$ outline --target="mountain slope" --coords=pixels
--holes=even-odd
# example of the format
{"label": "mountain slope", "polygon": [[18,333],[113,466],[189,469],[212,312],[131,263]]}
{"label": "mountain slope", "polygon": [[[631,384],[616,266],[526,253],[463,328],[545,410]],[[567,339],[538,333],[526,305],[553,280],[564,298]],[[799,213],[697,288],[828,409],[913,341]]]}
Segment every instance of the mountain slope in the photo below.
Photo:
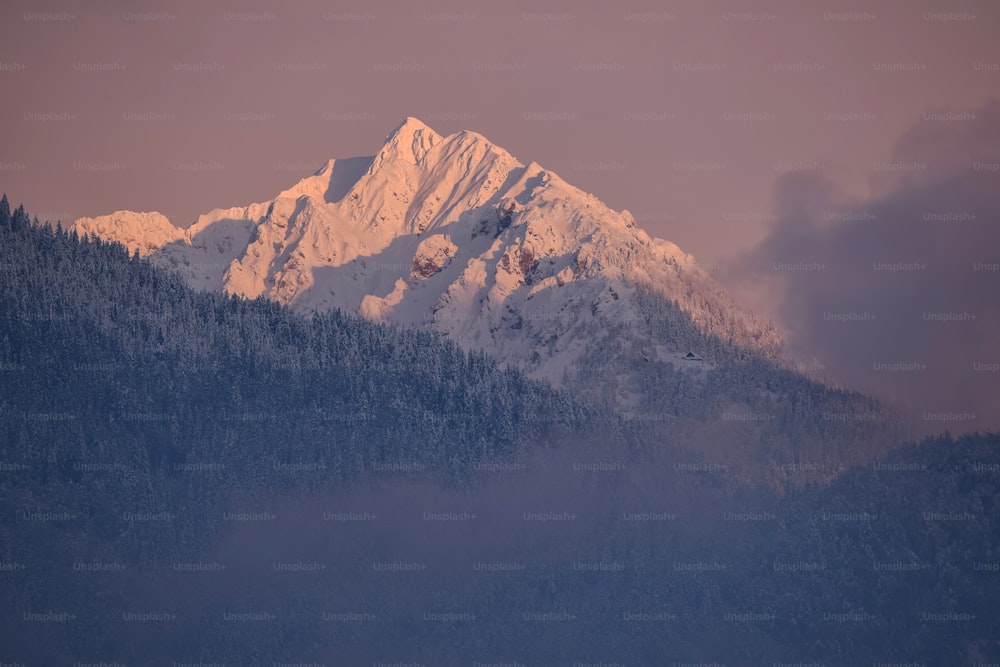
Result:
{"label": "mountain slope", "polygon": [[748,479],[775,478],[777,483],[831,478],[844,465],[873,456],[905,438],[895,418],[869,397],[824,387],[783,366],[774,329],[742,313],[697,263],[673,244],[645,234],[627,211],[618,213],[534,163],[523,164],[479,134],[464,131],[444,138],[416,119],[408,119],[391,133],[375,156],[332,161],[268,202],[214,211],[200,217],[189,229],[165,233],[157,223],[144,238],[144,214],[136,214],[132,226],[121,223],[129,214],[76,221],[75,230],[116,240],[179,273],[194,287],[252,298],[266,297],[304,313],[338,310],[443,336],[469,351],[483,351],[499,362],[651,427],[663,441],[682,446],[697,456],[726,463],[732,473]]}
{"label": "mountain slope", "polygon": [[[18,488],[17,507],[73,508],[84,527],[101,536],[120,528],[120,514],[147,503],[167,503],[174,493],[202,493],[212,507],[261,488],[326,487],[382,471],[431,470],[445,478],[460,481],[537,443],[585,442],[592,437],[630,449],[640,430],[511,369],[501,369],[483,355],[465,353],[455,345],[422,332],[396,330],[337,312],[304,318],[265,298],[252,301],[193,291],[176,276],[126,254],[117,244],[81,242],[72,234],[30,224],[22,208],[10,214],[5,197],[0,200],[0,444],[0,501],[11,488]],[[48,482],[61,483],[71,498],[36,490]],[[0,538],[0,560],[16,541]],[[199,525],[205,517],[197,512],[189,519]]]}
{"label": "mountain slope", "polygon": [[[625,367],[635,360],[657,361],[700,373],[719,361],[694,350],[704,361],[686,359],[692,340],[663,339],[650,324],[663,314],[643,311],[637,294],[641,289],[665,300],[657,309],[676,306],[698,329],[738,348],[773,358],[779,345],[774,329],[743,314],[694,260],[672,243],[648,236],[627,211],[617,212],[535,163],[524,164],[479,134],[465,131],[444,138],[415,118],[408,118],[389,135],[375,156],[332,161],[270,201],[207,213],[186,230],[164,227],[162,215],[121,213],[75,221],[75,231],[117,241],[165,266],[179,270],[192,285],[248,297],[264,296],[306,312],[337,308],[373,319],[442,333],[467,349],[483,349],[503,362],[521,366],[529,375],[558,384],[573,384],[582,369],[599,363]],[[626,373],[612,373],[602,379],[616,386],[610,400],[622,408],[639,404]],[[610,329],[616,329],[615,341],[607,340]]]}

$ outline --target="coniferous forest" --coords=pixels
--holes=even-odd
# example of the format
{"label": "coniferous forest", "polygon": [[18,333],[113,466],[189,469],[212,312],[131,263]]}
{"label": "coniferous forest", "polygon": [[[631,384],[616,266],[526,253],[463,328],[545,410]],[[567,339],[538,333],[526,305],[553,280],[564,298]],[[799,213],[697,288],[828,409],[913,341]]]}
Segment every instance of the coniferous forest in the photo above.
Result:
{"label": "coniferous forest", "polygon": [[[79,238],[10,208],[5,195],[0,212],[0,663],[34,665],[108,664],[707,665],[967,665],[1000,663],[1000,456],[998,435],[943,436],[906,444],[893,424],[824,420],[816,414],[868,414],[878,407],[866,397],[823,387],[759,359],[736,360],[696,386],[662,368],[648,372],[651,402],[640,410],[672,415],[666,423],[613,413],[590,391],[559,391],[433,335],[379,325],[339,312],[305,317],[273,302],[200,292],[116,244]],[[720,420],[733,399],[778,417],[761,426]]]}

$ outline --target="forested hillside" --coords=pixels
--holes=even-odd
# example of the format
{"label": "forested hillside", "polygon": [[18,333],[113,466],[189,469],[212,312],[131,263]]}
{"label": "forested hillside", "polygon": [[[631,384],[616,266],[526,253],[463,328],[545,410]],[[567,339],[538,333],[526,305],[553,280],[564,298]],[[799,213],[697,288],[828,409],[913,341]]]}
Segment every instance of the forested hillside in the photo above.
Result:
{"label": "forested hillside", "polygon": [[[193,291],[173,276],[136,257],[129,258],[120,245],[90,241],[30,223],[22,207],[11,213],[5,196],[0,206],[0,459],[8,468],[0,479],[5,506],[13,512],[70,513],[74,519],[53,524],[60,530],[99,544],[108,539],[137,559],[164,557],[166,553],[147,554],[146,524],[124,521],[123,514],[164,512],[184,502],[201,508],[171,522],[171,549],[199,547],[221,511],[235,499],[249,503],[256,494],[328,488],[365,473],[428,470],[449,483],[463,483],[478,464],[506,458],[527,445],[591,437],[624,444],[639,429],[508,370],[500,370],[483,355],[469,354],[428,334],[399,331],[336,313],[305,319],[266,299],[252,301]],[[3,540],[6,548],[15,549],[18,540]],[[21,522],[6,522],[6,535]]]}
{"label": "forested hillside", "polygon": [[[675,396],[617,417],[427,334],[392,329],[339,313],[303,318],[272,302],[200,293],[117,245],[84,240],[31,222],[22,208],[11,213],[4,197],[0,209],[0,662],[45,665],[82,663],[271,665],[276,664],[666,664],[698,661],[730,665],[911,663],[941,666],[1000,660],[995,600],[1000,598],[1000,439],[993,435],[933,439],[854,466],[890,446],[864,418],[829,418],[876,404],[858,395],[830,390],[748,358],[692,384],[663,382]],[[723,457],[736,443],[747,448],[744,457]]]}
{"label": "forested hillside", "polygon": [[[251,301],[189,290],[178,278],[126,253],[119,245],[86,240],[31,224],[22,208],[8,216],[5,199],[0,205],[1,361],[5,375],[3,406],[13,451],[28,454],[30,441],[74,434],[61,450],[61,467],[71,471],[74,457],[92,458],[129,451],[139,469],[169,472],[173,464],[201,460],[237,447],[246,461],[324,462],[331,468],[323,477],[349,475],[373,463],[402,459],[462,471],[473,461],[509,453],[529,441],[606,423],[611,430],[621,430],[615,420],[512,370],[500,370],[483,355],[468,354],[430,334],[396,330],[338,313],[305,319],[266,299]],[[119,440],[130,440],[125,451],[112,449]]]}

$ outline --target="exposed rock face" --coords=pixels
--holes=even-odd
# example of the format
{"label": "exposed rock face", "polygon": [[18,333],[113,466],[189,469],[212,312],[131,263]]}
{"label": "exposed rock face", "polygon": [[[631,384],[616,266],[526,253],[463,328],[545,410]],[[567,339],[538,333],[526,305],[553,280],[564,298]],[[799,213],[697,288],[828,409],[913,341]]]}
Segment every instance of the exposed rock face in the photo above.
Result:
{"label": "exposed rock face", "polygon": [[417,247],[412,263],[410,274],[411,279],[425,279],[441,271],[456,253],[458,248],[445,234],[437,234],[423,240]]}

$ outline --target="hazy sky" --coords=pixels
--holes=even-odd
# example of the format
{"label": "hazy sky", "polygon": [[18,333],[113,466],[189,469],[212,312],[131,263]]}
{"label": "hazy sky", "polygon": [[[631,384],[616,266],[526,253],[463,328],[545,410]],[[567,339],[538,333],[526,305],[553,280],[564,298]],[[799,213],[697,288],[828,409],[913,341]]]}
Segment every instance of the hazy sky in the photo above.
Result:
{"label": "hazy sky", "polygon": [[[913,132],[942,142],[930,159],[951,156],[948,146],[990,98],[1000,98],[1000,5],[995,0],[921,0],[720,2],[711,0],[609,2],[281,2],[55,2],[14,0],[3,3],[4,40],[0,44],[0,175],[3,190],[40,217],[65,220],[122,209],[159,210],[182,226],[207,210],[269,199],[329,158],[374,154],[386,134],[406,115],[418,116],[443,135],[466,128],[482,133],[523,161],[535,161],[618,208],[628,208],[652,234],[672,240],[723,275],[731,275],[739,257],[774,246],[774,234],[796,222],[772,207],[787,200],[787,182],[827,183],[840,205],[906,194],[895,180],[894,152]],[[804,346],[825,344],[829,336],[812,337],[796,318],[805,314],[774,297],[762,306],[779,314]]]}
{"label": "hazy sky", "polygon": [[762,299],[784,325],[793,355],[808,362],[820,377],[879,394],[912,413],[925,431],[949,430],[1000,429],[1000,130],[1000,100],[973,110],[963,122],[919,124],[899,139],[889,162],[900,170],[885,172],[870,197],[850,198],[821,173],[802,172],[785,176],[776,189],[772,208],[777,218],[765,240],[732,268],[729,283],[751,288],[750,296]]}
{"label": "hazy sky", "polygon": [[[124,209],[159,210],[184,226],[206,210],[268,199],[329,158],[373,154],[386,134],[406,115],[418,116],[442,133],[474,128],[525,161],[534,160],[617,208],[629,208],[651,232],[670,239],[709,263],[742,251],[761,236],[774,181],[787,169],[822,168],[862,194],[867,188],[873,162],[886,161],[896,139],[929,109],[969,109],[1000,93],[1000,4],[988,1],[764,2],[322,2],[31,2],[4,2],[5,38],[0,46],[4,97],[0,151],[4,189],[38,213],[65,218]],[[919,67],[908,71],[876,69],[876,65]]]}

